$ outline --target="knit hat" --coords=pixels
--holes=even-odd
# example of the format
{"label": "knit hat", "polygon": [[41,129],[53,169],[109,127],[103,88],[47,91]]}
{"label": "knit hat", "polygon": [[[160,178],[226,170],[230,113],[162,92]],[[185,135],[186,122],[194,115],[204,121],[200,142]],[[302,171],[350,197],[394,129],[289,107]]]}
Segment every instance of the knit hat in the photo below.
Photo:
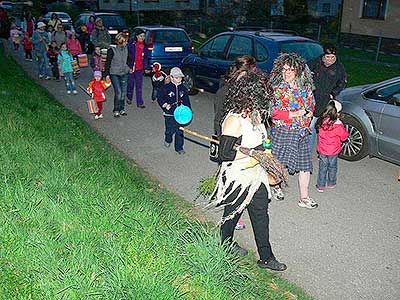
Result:
{"label": "knit hat", "polygon": [[154,62],[153,65],[153,67],[156,72],[161,70],[162,67],[160,63],[158,62]]}
{"label": "knit hat", "polygon": [[42,22],[38,22],[37,24],[37,28],[41,28],[46,27],[46,24]]}
{"label": "knit hat", "polygon": [[179,77],[184,77],[184,75],[181,70],[181,69],[177,67],[173,67],[170,72],[170,74],[171,76],[176,78]]}
{"label": "knit hat", "polygon": [[339,113],[342,109],[342,104],[336,100],[331,100],[334,102],[334,106],[335,106],[337,112]]}
{"label": "knit hat", "polygon": [[95,71],[94,74],[95,79],[96,77],[100,77],[101,79],[102,75],[102,72],[100,71]]}

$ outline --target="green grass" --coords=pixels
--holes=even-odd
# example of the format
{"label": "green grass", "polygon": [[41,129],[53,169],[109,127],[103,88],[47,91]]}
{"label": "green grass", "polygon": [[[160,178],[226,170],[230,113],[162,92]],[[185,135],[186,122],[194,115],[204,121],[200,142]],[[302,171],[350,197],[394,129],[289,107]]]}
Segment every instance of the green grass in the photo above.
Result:
{"label": "green grass", "polygon": [[280,277],[255,267],[255,256],[240,260],[228,254],[219,245],[219,235],[215,226],[195,221],[189,204],[161,187],[93,131],[80,119],[62,106],[43,89],[30,80],[20,67],[12,59],[6,58],[0,48],[0,95],[2,106],[0,117],[0,300],[109,299],[174,299],[224,300],[229,299],[311,299],[299,289]]}
{"label": "green grass", "polygon": [[[340,48],[339,51],[339,56],[341,57],[350,58],[354,58],[367,61],[374,62],[376,56],[376,52],[354,49],[344,48]],[[400,57],[396,56],[389,55],[383,54],[379,54],[378,58],[378,62],[395,64],[400,65]]]}

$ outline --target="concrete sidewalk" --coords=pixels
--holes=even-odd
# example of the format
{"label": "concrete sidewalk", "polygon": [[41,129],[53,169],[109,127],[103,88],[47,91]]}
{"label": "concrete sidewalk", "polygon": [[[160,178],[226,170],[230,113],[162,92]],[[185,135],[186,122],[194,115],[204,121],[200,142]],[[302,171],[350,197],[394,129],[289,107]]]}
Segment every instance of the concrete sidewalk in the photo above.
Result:
{"label": "concrete sidewalk", "polygon": [[[270,203],[270,223],[271,241],[276,257],[288,265],[288,270],[283,273],[284,277],[300,286],[317,299],[329,300],[336,299],[400,299],[400,184],[396,182],[398,167],[380,160],[367,158],[361,161],[352,163],[340,160],[339,165],[338,188],[318,195],[314,188],[316,179],[314,174],[311,183],[311,194],[320,205],[316,211],[297,208],[297,188],[296,177],[291,177],[284,201]],[[86,95],[81,91],[75,96],[66,94],[64,82],[46,81],[39,81],[31,63],[27,62],[18,54],[16,59],[28,73],[69,109],[78,115],[116,147],[158,179],[166,186],[180,195],[188,201],[193,201],[200,179],[213,173],[217,166],[208,160],[207,143],[188,136],[185,142],[186,155],[178,155],[172,148],[168,149],[163,147],[164,120],[158,105],[150,100],[151,87],[150,78],[145,78],[144,85],[145,109],[138,109],[136,105],[126,106],[128,116],[116,119],[112,117],[113,98],[113,88],[108,89],[103,120],[95,120],[87,112],[85,105]],[[190,97],[195,117],[189,128],[209,136],[212,132],[213,106],[214,95],[206,93]],[[237,237],[244,246],[255,249],[250,222],[245,215],[246,229],[237,233]],[[86,87],[92,75],[90,68],[83,69],[77,83]],[[205,217],[216,222],[222,213],[211,210],[204,210]],[[195,204],[200,207],[204,207],[204,202],[200,201]]]}

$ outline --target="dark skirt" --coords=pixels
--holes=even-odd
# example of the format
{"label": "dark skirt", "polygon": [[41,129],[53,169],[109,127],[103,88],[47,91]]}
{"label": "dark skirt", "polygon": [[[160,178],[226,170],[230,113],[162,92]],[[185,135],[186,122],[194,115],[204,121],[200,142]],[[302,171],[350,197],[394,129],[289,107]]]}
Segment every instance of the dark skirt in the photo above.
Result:
{"label": "dark skirt", "polygon": [[304,136],[300,135],[299,130],[279,130],[272,135],[272,153],[275,157],[279,159],[281,163],[287,167],[290,174],[293,174],[300,171],[312,172],[312,164],[310,147],[309,140],[309,136],[307,135]]}

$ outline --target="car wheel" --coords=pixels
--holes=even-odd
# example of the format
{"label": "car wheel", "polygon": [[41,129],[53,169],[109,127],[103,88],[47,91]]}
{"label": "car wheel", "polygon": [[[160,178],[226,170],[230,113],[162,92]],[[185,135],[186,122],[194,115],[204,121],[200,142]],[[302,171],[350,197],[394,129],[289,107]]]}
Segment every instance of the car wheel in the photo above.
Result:
{"label": "car wheel", "polygon": [[191,70],[189,69],[184,69],[183,72],[185,76],[184,79],[184,84],[188,90],[189,91],[189,95],[195,95],[198,93],[198,89],[195,86],[194,76]]}
{"label": "car wheel", "polygon": [[349,135],[348,139],[342,146],[342,150],[339,156],[341,158],[350,161],[356,161],[360,160],[368,155],[368,145],[367,134],[363,126],[354,118],[348,115],[343,115],[342,121]]}

